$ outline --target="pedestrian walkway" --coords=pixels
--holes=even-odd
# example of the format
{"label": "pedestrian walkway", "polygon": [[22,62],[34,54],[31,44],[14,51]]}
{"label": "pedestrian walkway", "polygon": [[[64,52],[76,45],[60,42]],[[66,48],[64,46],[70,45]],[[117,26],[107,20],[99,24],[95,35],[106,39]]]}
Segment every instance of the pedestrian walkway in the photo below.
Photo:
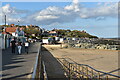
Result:
{"label": "pedestrian walkway", "polygon": [[64,74],[64,70],[62,66],[56,58],[51,54],[49,50],[48,50],[44,47],[42,47],[42,60],[44,61],[45,65],[48,78],[48,80],[67,80],[66,76]]}
{"label": "pedestrian walkway", "polygon": [[13,54],[11,52],[11,48],[9,48],[3,51],[2,54],[2,79],[7,80],[29,80],[30,77],[31,79],[31,75],[34,67],[37,54],[38,50],[39,46],[38,48],[39,44],[38,43],[35,43],[31,44],[29,48],[29,53],[27,53],[29,54],[25,53],[24,48],[22,50],[22,54],[20,55],[17,54],[19,53]]}

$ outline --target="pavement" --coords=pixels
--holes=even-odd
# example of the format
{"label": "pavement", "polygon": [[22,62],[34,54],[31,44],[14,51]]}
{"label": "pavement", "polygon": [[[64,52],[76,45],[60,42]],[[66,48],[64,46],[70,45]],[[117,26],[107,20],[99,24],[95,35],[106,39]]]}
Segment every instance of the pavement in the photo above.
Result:
{"label": "pavement", "polygon": [[12,54],[11,52],[11,48],[5,49],[7,50],[2,51],[2,79],[5,80],[29,80],[31,77],[32,72],[34,67],[37,54],[39,44],[37,43],[32,43],[29,48],[29,50],[28,54],[26,53],[24,47],[22,49],[22,53],[20,56],[17,52],[17,50],[15,54]]}
{"label": "pavement", "polygon": [[60,63],[52,54],[51,52],[44,47],[42,47],[42,59],[44,62],[47,74],[48,80],[68,80],[65,75],[64,72],[65,72],[62,65]]}

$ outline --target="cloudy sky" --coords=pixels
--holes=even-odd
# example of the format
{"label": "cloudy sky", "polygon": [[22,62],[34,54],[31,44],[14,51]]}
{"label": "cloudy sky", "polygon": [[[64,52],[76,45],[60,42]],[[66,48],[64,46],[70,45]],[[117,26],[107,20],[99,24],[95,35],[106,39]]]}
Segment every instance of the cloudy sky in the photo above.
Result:
{"label": "cloudy sky", "polygon": [[[31,25],[29,24],[37,25],[43,28],[47,29],[51,29],[55,28],[60,29],[68,29],[75,30],[73,29],[80,30],[85,30],[89,33],[96,36],[100,37],[109,38],[114,37],[118,37],[118,3],[116,2],[78,2],[77,0],[73,0],[73,2],[3,2],[2,5],[2,14],[0,14],[3,18],[1,19],[4,19],[4,15],[5,13],[7,16],[7,22],[8,24],[15,23],[13,24],[18,24],[18,20],[20,21],[20,25]],[[4,20],[2,21],[4,24]]]}

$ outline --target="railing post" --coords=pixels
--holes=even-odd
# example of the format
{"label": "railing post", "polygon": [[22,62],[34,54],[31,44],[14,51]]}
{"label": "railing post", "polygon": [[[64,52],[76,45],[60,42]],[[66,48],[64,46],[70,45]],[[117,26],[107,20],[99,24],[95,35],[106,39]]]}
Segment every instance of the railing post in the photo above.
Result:
{"label": "railing post", "polygon": [[84,66],[82,64],[82,79],[84,79]]}
{"label": "railing post", "polygon": [[92,80],[94,77],[93,72],[93,68],[91,71],[92,76],[91,74],[92,78],[91,76]]}
{"label": "railing post", "polygon": [[108,80],[108,75],[106,75],[106,80]]}
{"label": "railing post", "polygon": [[71,80],[71,63],[69,63],[69,69],[68,67],[69,71],[69,80]]}
{"label": "railing post", "polygon": [[42,61],[43,69],[44,80],[48,80],[46,69],[44,61]]}
{"label": "railing post", "polygon": [[81,73],[80,67],[82,66],[78,66],[79,76],[80,79],[81,77],[80,71]]}
{"label": "railing post", "polygon": [[100,80],[100,72],[98,72],[98,80]]}
{"label": "railing post", "polygon": [[65,65],[64,67],[65,63],[65,60],[63,60],[63,67],[65,70]]}
{"label": "railing post", "polygon": [[77,70],[76,75],[78,79],[79,77],[79,72],[78,74],[79,70],[77,63],[76,65],[76,72]]}
{"label": "railing post", "polygon": [[86,74],[87,80],[88,80],[89,76],[88,78],[88,67],[86,65]]}

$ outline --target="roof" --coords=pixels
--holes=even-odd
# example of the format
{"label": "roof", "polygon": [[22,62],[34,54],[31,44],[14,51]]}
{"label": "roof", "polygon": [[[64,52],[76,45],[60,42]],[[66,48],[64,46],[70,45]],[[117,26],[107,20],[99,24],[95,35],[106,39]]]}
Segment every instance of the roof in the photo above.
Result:
{"label": "roof", "polygon": [[5,31],[10,33],[15,32],[16,32],[17,27],[7,27]]}
{"label": "roof", "polygon": [[8,34],[6,32],[2,32],[2,34]]}
{"label": "roof", "polygon": [[48,33],[57,33],[57,31],[51,31]]}
{"label": "roof", "polygon": [[2,32],[2,34],[12,34],[7,32],[6,32]]}

